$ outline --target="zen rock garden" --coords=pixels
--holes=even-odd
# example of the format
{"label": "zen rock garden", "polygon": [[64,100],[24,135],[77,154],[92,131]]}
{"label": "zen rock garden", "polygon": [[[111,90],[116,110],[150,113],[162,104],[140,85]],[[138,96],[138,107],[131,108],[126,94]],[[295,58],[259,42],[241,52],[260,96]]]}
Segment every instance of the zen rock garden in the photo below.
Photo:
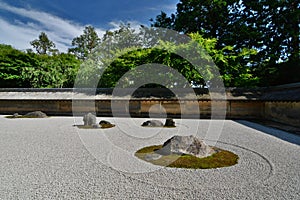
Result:
{"label": "zen rock garden", "polygon": [[[201,169],[227,167],[237,164],[238,160],[238,156],[232,152],[207,145],[204,141],[192,135],[188,136],[182,136],[176,135],[165,141],[162,145],[157,145],[145,147],[137,151],[134,155],[138,158],[156,165],[179,168],[188,168]],[[83,125],[75,125],[81,129],[106,129],[115,127],[115,125],[105,120],[101,120],[98,124],[96,114],[88,113],[83,116]],[[175,128],[175,122],[172,118],[167,118],[164,123],[159,120],[147,120],[140,125],[143,127],[149,127]],[[17,113],[7,117],[12,119],[17,118],[48,118],[47,114],[40,111],[35,111],[20,115]]]}
{"label": "zen rock garden", "polygon": [[[277,199],[298,199],[299,183],[299,136],[278,131],[288,137],[284,140],[269,134],[273,129],[264,127],[265,132],[257,130],[263,126],[251,126],[255,123],[226,120],[222,134],[217,143],[212,145],[200,136],[212,124],[207,120],[200,121],[202,126],[198,126],[198,120],[190,119],[175,120],[176,128],[146,127],[140,126],[150,119],[144,118],[129,119],[123,118],[96,118],[96,121],[87,119],[92,115],[85,116],[86,123],[91,122],[99,125],[99,129],[80,129],[73,126],[75,120],[80,125],[84,126],[83,115],[79,117],[54,117],[35,119],[6,119],[4,114],[0,117],[1,131],[1,145],[2,150],[1,159],[3,168],[0,172],[2,190],[1,194],[9,194],[2,199],[18,199],[13,193],[19,194],[26,199],[34,199],[39,193],[38,200],[45,197],[64,198],[66,194],[72,194],[75,199],[85,192],[93,195],[81,197],[88,199],[125,199],[133,199],[153,199],[155,194],[160,199],[198,199],[203,196],[213,200],[218,196],[222,199],[247,199],[248,195],[252,199]],[[114,123],[117,127],[101,130],[99,124],[108,124],[110,122]],[[118,195],[122,188],[121,196],[112,196],[116,190]],[[137,191],[137,195],[133,197],[132,193]],[[160,119],[164,125],[166,119]],[[267,197],[271,192],[272,198]],[[150,193],[145,196],[143,192]],[[181,196],[183,191],[187,194]],[[280,157],[275,153],[280,152]],[[164,192],[164,196],[158,196]]]}

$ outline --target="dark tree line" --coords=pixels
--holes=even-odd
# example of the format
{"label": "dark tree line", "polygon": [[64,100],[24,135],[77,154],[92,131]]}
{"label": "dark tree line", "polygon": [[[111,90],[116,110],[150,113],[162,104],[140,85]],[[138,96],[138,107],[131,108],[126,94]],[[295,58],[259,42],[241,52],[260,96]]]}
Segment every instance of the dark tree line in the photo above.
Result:
{"label": "dark tree line", "polygon": [[[216,48],[220,49],[226,46],[233,46],[238,53],[242,48],[255,49],[259,52],[255,55],[252,55],[241,63],[245,65],[251,61],[253,73],[261,77],[261,85],[276,84],[280,84],[290,82],[300,81],[299,50],[299,35],[300,3],[295,0],[261,0],[257,1],[243,0],[181,0],[177,5],[176,13],[168,16],[163,12],[152,21],[152,26],[170,28],[183,33],[192,33],[199,32],[206,38],[217,38],[218,42]],[[288,79],[286,76],[288,71],[290,74]]]}

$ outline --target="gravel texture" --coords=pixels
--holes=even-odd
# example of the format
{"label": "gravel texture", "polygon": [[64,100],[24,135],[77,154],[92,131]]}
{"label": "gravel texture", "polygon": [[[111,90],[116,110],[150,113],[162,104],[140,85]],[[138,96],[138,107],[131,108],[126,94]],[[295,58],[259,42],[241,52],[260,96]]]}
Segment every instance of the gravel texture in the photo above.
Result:
{"label": "gravel texture", "polygon": [[[74,124],[79,125],[83,124],[82,118],[64,117],[53,117],[42,119],[7,119],[0,115],[0,199],[300,199],[300,137],[289,133],[266,127],[246,121],[213,121],[213,128],[210,127],[212,120],[186,120],[176,119],[176,128],[147,128],[139,126],[147,119],[103,118],[97,118],[97,121],[106,120],[117,126],[110,129],[78,129]],[[140,160],[134,157],[135,151],[145,146],[161,144],[173,135],[196,135],[202,138],[211,138],[206,133],[213,134],[216,130],[222,132],[218,140],[207,140],[207,143],[232,151],[240,156],[238,165],[226,168],[201,170],[175,169],[155,166]]]}

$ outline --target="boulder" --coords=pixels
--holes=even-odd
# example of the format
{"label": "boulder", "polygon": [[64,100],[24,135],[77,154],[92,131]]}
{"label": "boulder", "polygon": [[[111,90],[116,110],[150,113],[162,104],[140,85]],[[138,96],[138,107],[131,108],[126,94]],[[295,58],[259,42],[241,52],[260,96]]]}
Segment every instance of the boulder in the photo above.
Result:
{"label": "boulder", "polygon": [[86,126],[91,126],[96,125],[96,116],[91,113],[87,113],[89,114],[84,115],[83,119],[85,127]]}
{"label": "boulder", "polygon": [[163,127],[163,123],[161,121],[157,120],[149,120],[145,122],[141,125],[143,126],[152,127]]}
{"label": "boulder", "polygon": [[99,123],[99,125],[107,125],[111,124],[111,123],[105,120],[101,120]]}
{"label": "boulder", "polygon": [[99,124],[101,127],[102,128],[111,128],[115,126],[115,125],[110,123],[110,122],[103,120],[102,119],[99,123]]}
{"label": "boulder", "polygon": [[18,118],[20,115],[18,113],[14,113],[13,116],[13,118]]}
{"label": "boulder", "polygon": [[175,127],[175,121],[173,119],[169,118],[167,118],[165,122],[165,125],[163,126],[170,127]]}
{"label": "boulder", "polygon": [[33,111],[35,112],[30,112],[24,115],[24,116],[28,117],[39,118],[45,118],[48,116],[46,114],[40,111]]}
{"label": "boulder", "polygon": [[201,158],[209,156],[216,152],[214,149],[204,143],[204,141],[197,138],[191,135],[192,136],[175,136],[166,141],[163,145],[162,149],[161,149],[156,152],[164,155],[177,154],[186,154],[195,156]]}

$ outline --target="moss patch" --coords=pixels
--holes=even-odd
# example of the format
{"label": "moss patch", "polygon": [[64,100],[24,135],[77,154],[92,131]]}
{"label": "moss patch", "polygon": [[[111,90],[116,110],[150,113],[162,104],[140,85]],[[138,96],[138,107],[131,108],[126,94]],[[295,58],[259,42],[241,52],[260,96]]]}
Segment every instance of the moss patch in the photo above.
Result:
{"label": "moss patch", "polygon": [[176,126],[142,126],[141,124],[142,127],[147,128],[176,128]]}
{"label": "moss patch", "polygon": [[103,129],[106,129],[115,127],[115,125],[113,124],[102,124],[99,126]]}
{"label": "moss patch", "polygon": [[104,124],[106,125],[101,125],[98,127],[89,126],[85,125],[73,125],[81,129],[106,129],[115,127],[115,125],[113,124]]}
{"label": "moss patch", "polygon": [[177,168],[203,169],[217,168],[226,167],[232,166],[238,163],[238,161],[239,157],[235,154],[229,151],[220,149],[219,148],[215,148],[218,152],[210,156],[204,158],[200,158],[190,155],[179,155],[175,154],[165,155],[161,155],[161,157],[157,159],[149,160],[148,161],[147,156],[153,154],[157,154],[156,151],[162,148],[162,145],[154,145],[156,146],[151,146],[143,148],[139,150],[134,155],[143,160],[151,163],[155,165]]}

